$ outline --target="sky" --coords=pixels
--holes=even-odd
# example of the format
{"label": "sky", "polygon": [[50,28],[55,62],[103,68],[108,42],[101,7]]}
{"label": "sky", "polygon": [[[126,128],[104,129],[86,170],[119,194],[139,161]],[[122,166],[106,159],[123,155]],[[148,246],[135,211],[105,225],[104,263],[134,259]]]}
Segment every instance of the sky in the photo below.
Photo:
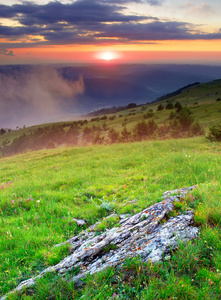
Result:
{"label": "sky", "polygon": [[6,0],[0,0],[0,65],[13,64],[86,63],[107,62],[114,61],[122,63],[197,63],[221,65],[221,0],[197,0],[193,1],[185,0],[100,0],[59,0],[55,1],[41,0],[26,1]]}

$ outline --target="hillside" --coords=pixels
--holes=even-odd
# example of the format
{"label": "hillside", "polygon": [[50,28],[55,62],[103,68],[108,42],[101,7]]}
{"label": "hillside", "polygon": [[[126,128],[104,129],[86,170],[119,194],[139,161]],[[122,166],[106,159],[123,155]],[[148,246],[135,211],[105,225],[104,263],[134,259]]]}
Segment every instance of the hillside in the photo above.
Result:
{"label": "hillside", "polygon": [[60,148],[49,150],[43,150],[0,159],[0,217],[1,227],[0,254],[1,258],[0,271],[0,296],[12,290],[22,281],[39,274],[43,269],[56,264],[69,254],[69,248],[67,244],[59,248],[51,248],[56,244],[61,243],[79,233],[81,229],[72,218],[84,219],[87,223],[82,227],[86,229],[97,221],[102,221],[97,230],[97,236],[107,228],[111,228],[116,224],[116,220],[106,221],[105,217],[113,213],[120,214],[133,214],[160,200],[163,192],[182,187],[197,185],[197,189],[188,194],[187,199],[177,203],[173,217],[187,210],[195,210],[195,224],[200,230],[199,237],[189,244],[181,245],[178,251],[173,251],[171,259],[158,264],[142,263],[138,258],[125,261],[121,269],[111,267],[95,275],[85,277],[83,286],[77,288],[70,279],[80,271],[74,268],[64,278],[52,273],[39,280],[37,284],[15,295],[11,295],[8,299],[36,299],[128,299],[153,300],[177,298],[182,300],[219,299],[221,284],[221,246],[220,225],[221,220],[220,193],[220,184],[221,144],[208,142],[203,138],[160,141],[145,141],[137,143],[114,144],[109,146],[99,145],[81,148]]}
{"label": "hillside", "polygon": [[[164,96],[164,100],[154,102],[150,104],[134,105],[128,109],[127,106],[114,109],[118,112],[101,116],[99,112],[95,112],[85,116],[78,121],[43,124],[42,125],[23,128],[6,133],[0,135],[0,143],[1,147],[0,152],[5,156],[32,150],[38,150],[44,148],[52,148],[60,146],[83,146],[93,144],[107,144],[119,142],[130,142],[147,139],[162,139],[188,137],[207,134],[209,126],[218,122],[221,120],[221,80],[214,81],[185,87],[171,94]],[[175,106],[177,102],[183,107],[182,112],[178,112]],[[100,111],[103,113],[110,111],[104,109]]]}
{"label": "hillside", "polygon": [[48,123],[61,121],[74,120],[81,115],[103,108],[108,108],[114,106],[124,106],[131,102],[139,104],[148,103],[164,95],[172,92],[184,86],[197,82],[207,82],[221,77],[221,66],[187,65],[161,65],[129,64],[122,65],[106,64],[98,65],[53,66],[30,66],[26,65],[14,66],[0,66],[0,86],[1,92],[0,99],[2,104],[2,108],[0,112],[0,127],[3,128],[7,127],[12,128]]}

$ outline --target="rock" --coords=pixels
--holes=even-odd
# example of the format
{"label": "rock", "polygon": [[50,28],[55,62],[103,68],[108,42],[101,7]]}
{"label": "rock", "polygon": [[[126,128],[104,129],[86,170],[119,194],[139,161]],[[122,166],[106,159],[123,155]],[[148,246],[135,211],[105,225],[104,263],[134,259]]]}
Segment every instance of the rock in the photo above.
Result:
{"label": "rock", "polygon": [[195,186],[194,186],[183,188],[178,189],[170,191],[167,191],[163,193],[163,197],[161,198],[165,198],[171,195],[175,194],[177,198],[178,197],[185,198],[186,194],[190,191],[197,188],[196,184]]}
{"label": "rock", "polygon": [[133,204],[137,202],[138,201],[140,201],[138,199],[134,199],[134,200],[127,201],[126,203],[121,206],[125,206],[129,204]]}
{"label": "rock", "polygon": [[[67,241],[56,246],[66,243],[70,244],[72,254],[67,257],[55,266],[47,268],[37,276],[20,283],[20,285],[13,291],[20,291],[22,288],[34,285],[37,279],[50,272],[56,272],[62,275],[74,268],[80,267],[80,272],[71,279],[78,285],[82,285],[82,280],[88,274],[93,274],[102,270],[110,266],[121,266],[126,258],[139,256],[144,262],[151,261],[155,263],[163,260],[163,257],[169,259],[172,250],[176,249],[181,241],[186,243],[198,236],[199,228],[192,226],[194,215],[194,211],[189,211],[185,213],[169,219],[166,223],[162,222],[168,214],[174,208],[173,201],[179,201],[180,196],[185,197],[187,191],[191,190],[196,187],[191,187],[172,191],[167,191],[164,195],[163,201],[155,204],[132,216],[128,215],[120,215],[119,217],[121,226],[110,229],[97,236],[95,230],[95,225],[90,226],[88,229],[75,236]],[[73,219],[76,221],[82,221],[79,226],[85,225],[85,220]],[[3,296],[0,300],[6,299]],[[177,192],[179,195],[173,195]]]}
{"label": "rock", "polygon": [[74,221],[75,221],[78,226],[82,226],[86,224],[86,221],[82,219],[78,219],[75,218],[71,220]]}

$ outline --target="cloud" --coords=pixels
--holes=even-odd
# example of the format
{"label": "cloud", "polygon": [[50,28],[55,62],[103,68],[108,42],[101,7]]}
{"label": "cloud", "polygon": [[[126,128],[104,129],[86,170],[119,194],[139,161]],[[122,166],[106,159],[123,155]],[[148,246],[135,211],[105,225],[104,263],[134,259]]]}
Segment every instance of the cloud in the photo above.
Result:
{"label": "cloud", "polygon": [[53,119],[57,115],[62,115],[62,113],[66,108],[66,99],[71,99],[72,107],[74,110],[75,103],[73,102],[76,95],[84,93],[84,83],[81,77],[76,81],[65,81],[55,68],[50,67],[27,67],[25,71],[15,70],[12,68],[10,72],[0,74],[0,88],[1,92],[0,99],[0,114],[1,126],[11,126],[37,124]]}
{"label": "cloud", "polygon": [[213,7],[212,6],[207,4],[203,2],[199,3],[198,5],[194,4],[189,1],[188,0],[185,4],[184,8],[187,14],[194,15],[202,17],[214,16],[215,12]]}
{"label": "cloud", "polygon": [[132,15],[126,15],[121,12],[125,7],[118,5],[119,3],[112,4],[108,4],[104,1],[79,0],[72,3],[67,4],[63,4],[59,2],[50,2],[44,5],[37,5],[33,3],[25,2],[22,4],[16,4],[9,7],[5,5],[0,5],[0,17],[5,18],[13,18],[18,21],[23,25],[27,26],[40,25],[54,24],[60,22],[66,22],[69,24],[76,24],[84,22],[90,24],[97,22],[122,22],[137,21],[145,19],[145,17],[138,16]]}
{"label": "cloud", "polygon": [[14,56],[14,54],[12,50],[9,50],[5,48],[0,48],[0,55],[13,56]]}
{"label": "cloud", "polygon": [[[208,33],[201,32],[198,27],[192,24],[184,22],[165,21],[148,15],[127,14],[125,9],[127,4],[132,2],[139,3],[147,3],[151,5],[160,5],[164,1],[154,0],[115,0],[111,1],[103,0],[79,0],[65,4],[57,1],[39,5],[32,2],[24,2],[10,6],[4,5],[0,5],[0,17],[11,18],[19,22],[21,25],[12,27],[0,25],[0,31],[2,36],[10,39],[10,41],[18,42],[17,47],[32,47],[36,45],[91,44],[106,44],[143,42],[161,40],[209,39],[221,39],[220,32]],[[203,11],[210,8],[201,4]],[[195,9],[198,7],[191,5],[190,9]],[[4,47],[12,47],[5,42]],[[19,42],[22,38],[23,43]]]}
{"label": "cloud", "polygon": [[[146,3],[152,5],[160,5],[165,1],[161,0],[112,0],[111,3],[119,4],[134,3],[132,2],[139,3]],[[98,2],[105,3],[110,3],[110,1],[108,0],[101,0]]]}

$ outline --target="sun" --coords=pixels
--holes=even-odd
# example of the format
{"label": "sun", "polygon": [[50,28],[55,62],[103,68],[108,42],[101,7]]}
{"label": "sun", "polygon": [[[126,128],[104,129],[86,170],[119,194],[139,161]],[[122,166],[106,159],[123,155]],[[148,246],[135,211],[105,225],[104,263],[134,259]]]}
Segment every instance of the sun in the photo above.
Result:
{"label": "sun", "polygon": [[105,61],[111,61],[119,58],[119,54],[115,52],[111,51],[104,51],[102,52],[96,53],[95,58]]}
{"label": "sun", "polygon": [[101,54],[101,59],[108,61],[115,59],[115,54],[112,52],[105,52]]}

